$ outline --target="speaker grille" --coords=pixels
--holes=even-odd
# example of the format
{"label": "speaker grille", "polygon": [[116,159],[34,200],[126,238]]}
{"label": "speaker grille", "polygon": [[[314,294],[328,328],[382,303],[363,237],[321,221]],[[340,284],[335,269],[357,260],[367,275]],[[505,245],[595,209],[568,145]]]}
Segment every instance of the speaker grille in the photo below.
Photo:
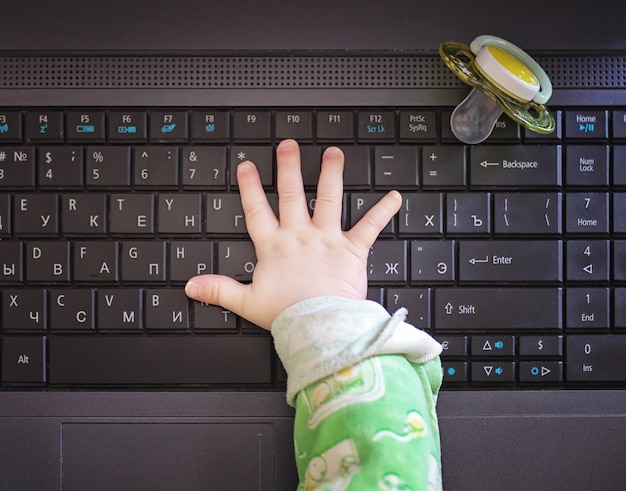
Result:
{"label": "speaker grille", "polygon": [[[436,55],[424,56],[263,56],[256,57],[182,56],[169,57],[149,56],[49,56],[0,57],[0,87],[7,88],[273,88],[440,88],[463,86]],[[626,86],[625,68],[626,57],[614,56],[592,56],[588,57],[566,56],[542,56],[537,58],[550,77],[555,88],[622,88]]]}

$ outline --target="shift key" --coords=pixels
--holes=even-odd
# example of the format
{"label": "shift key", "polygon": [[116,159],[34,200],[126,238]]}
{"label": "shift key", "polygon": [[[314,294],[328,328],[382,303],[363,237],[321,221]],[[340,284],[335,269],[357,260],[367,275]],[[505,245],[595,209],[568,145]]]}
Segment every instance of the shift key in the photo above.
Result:
{"label": "shift key", "polygon": [[551,187],[560,186],[562,182],[562,172],[561,145],[490,145],[488,146],[477,146],[472,148],[470,161],[471,169],[471,186],[475,188],[488,187]]}
{"label": "shift key", "polygon": [[438,288],[435,292],[434,326],[436,330],[532,330],[536,329],[547,330],[562,329],[562,290],[558,288]]}

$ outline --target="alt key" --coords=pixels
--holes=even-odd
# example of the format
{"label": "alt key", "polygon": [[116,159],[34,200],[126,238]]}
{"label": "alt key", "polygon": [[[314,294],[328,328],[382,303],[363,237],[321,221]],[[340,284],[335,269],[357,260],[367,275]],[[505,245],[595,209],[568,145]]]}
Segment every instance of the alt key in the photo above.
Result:
{"label": "alt key", "polygon": [[2,382],[9,384],[22,384],[45,383],[46,379],[45,344],[45,337],[39,336],[24,336],[22,337],[4,337],[2,344]]}

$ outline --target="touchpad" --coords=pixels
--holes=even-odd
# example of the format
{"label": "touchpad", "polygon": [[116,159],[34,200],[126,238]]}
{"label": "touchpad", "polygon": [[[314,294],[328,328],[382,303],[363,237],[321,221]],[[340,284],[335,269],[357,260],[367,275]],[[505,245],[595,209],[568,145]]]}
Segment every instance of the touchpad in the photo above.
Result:
{"label": "touchpad", "polygon": [[198,490],[229,489],[245,491],[274,490],[273,428],[272,424],[235,423],[64,423],[62,427],[62,490]]}

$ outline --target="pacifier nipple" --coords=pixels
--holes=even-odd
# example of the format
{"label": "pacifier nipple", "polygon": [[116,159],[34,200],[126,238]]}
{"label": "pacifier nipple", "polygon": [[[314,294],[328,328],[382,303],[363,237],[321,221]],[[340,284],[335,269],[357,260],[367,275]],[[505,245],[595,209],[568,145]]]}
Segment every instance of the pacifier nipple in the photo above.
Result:
{"label": "pacifier nipple", "polygon": [[480,143],[490,136],[500,115],[504,112],[517,122],[534,131],[541,133],[550,133],[554,128],[554,120],[544,104],[551,95],[552,89],[549,79],[541,67],[527,54],[512,44],[493,36],[480,36],[472,42],[470,47],[454,42],[441,43],[440,53],[444,61],[457,76],[474,88],[471,92],[452,113],[451,124],[452,131],[459,140],[467,144]]}

